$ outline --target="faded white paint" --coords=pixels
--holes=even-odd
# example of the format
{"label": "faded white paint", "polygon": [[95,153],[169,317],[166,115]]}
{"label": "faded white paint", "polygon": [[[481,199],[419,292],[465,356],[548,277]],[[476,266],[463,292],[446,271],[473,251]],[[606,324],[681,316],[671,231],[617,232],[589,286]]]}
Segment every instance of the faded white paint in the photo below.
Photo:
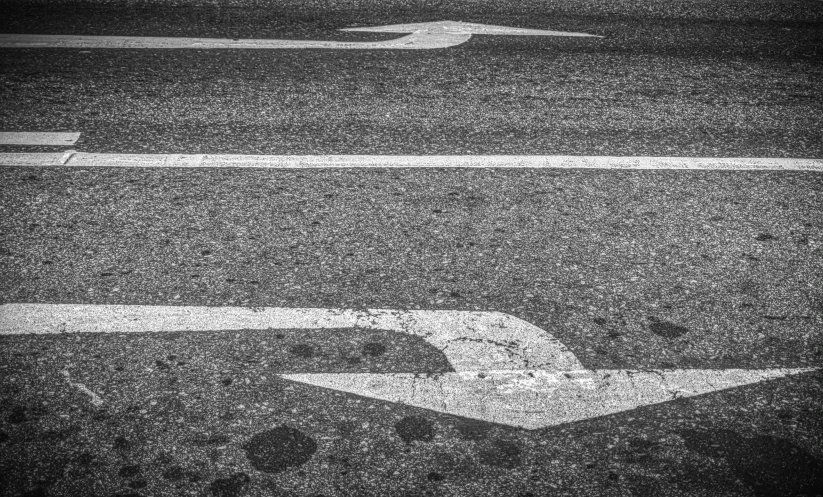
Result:
{"label": "faded white paint", "polygon": [[0,132],[0,145],[28,145],[69,146],[75,144],[80,136],[80,132]]}
{"label": "faded white paint", "polygon": [[461,44],[469,40],[473,34],[519,36],[555,36],[592,37],[596,36],[582,33],[517,28],[450,21],[440,21],[386,26],[346,28],[342,31],[353,31],[399,33],[410,33],[406,36],[391,40],[371,42],[355,42],[288,40],[193,38],[117,36],[0,34],[0,48],[94,48],[137,49],[341,49],[348,50],[403,49],[408,50],[446,48]]}
{"label": "faded white paint", "polygon": [[823,159],[777,158],[727,158],[659,157],[580,156],[524,155],[437,155],[423,156],[401,155],[219,155],[197,154],[121,154],[87,153],[70,151],[66,153],[41,153],[37,154],[9,153],[0,153],[0,166],[41,166],[62,165],[75,167],[150,168],[263,168],[286,169],[363,168],[511,168],[534,169],[619,169],[642,170],[726,170],[823,171]]}
{"label": "faded white paint", "polygon": [[687,369],[683,370],[580,370],[568,371],[544,370],[466,371],[433,375],[360,373],[354,374],[298,374],[280,375],[284,378],[321,387],[485,421],[534,429],[603,416],[676,399],[698,395],[810,371],[806,369],[722,370]]}
{"label": "faded white paint", "polygon": [[388,374],[361,373],[285,374],[279,376],[288,380],[480,420],[533,429],[624,411],[643,406],[759,382],[815,370],[811,368],[743,370],[587,370],[568,349],[549,333],[515,317],[497,312],[450,311],[418,311],[271,308],[143,306],[48,304],[5,304],[0,307],[0,334],[107,333],[190,332],[224,330],[328,329],[355,328],[412,334],[420,337],[442,351],[455,372],[427,374],[394,373]]}
{"label": "faded white paint", "polygon": [[68,370],[62,370],[61,372],[66,379],[68,384],[73,387],[77,389],[82,393],[90,397],[90,402],[96,407],[102,406],[104,402],[100,396],[85,386],[84,384],[72,381],[70,374]]}
{"label": "faded white paint", "polygon": [[441,350],[455,370],[495,369],[499,370],[533,368],[539,369],[554,366],[575,371],[583,368],[572,353],[557,340],[541,329],[507,314],[492,312],[444,311],[415,310],[411,311],[376,310],[360,311],[340,309],[147,306],[49,304],[5,304],[0,307],[0,335],[71,333],[130,333],[248,329],[304,329],[349,328],[377,329],[419,336]]}

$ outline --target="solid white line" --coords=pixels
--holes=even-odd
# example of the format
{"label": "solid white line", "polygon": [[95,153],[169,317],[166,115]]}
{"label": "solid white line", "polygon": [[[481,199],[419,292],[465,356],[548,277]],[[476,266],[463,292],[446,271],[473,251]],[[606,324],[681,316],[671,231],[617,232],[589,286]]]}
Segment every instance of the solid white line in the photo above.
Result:
{"label": "solid white line", "polygon": [[289,169],[302,168],[311,169],[334,168],[496,168],[670,170],[732,170],[823,171],[823,159],[783,158],[722,158],[664,157],[576,156],[524,155],[255,155],[163,154],[116,154],[72,152],[66,161],[63,154],[35,153],[0,153],[0,166],[41,166],[62,165],[75,167],[150,168],[260,168]]}
{"label": "solid white line", "polygon": [[75,144],[80,136],[80,132],[0,132],[0,145],[43,145],[66,146]]}
{"label": "solid white line", "polygon": [[281,378],[310,385],[486,421],[533,429],[611,414],[644,406],[812,371],[813,368],[782,368],[755,370],[587,370],[571,352],[550,334],[520,319],[498,312],[449,311],[419,311],[214,307],[28,304],[0,304],[0,335],[72,333],[197,332],[213,330],[339,329],[355,328],[413,334],[442,350],[455,372],[430,375],[424,373],[282,374]]}

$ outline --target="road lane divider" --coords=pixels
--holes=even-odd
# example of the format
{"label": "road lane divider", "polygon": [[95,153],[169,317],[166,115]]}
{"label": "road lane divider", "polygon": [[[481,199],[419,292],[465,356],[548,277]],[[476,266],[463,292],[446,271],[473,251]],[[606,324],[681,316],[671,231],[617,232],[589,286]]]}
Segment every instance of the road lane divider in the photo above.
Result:
{"label": "road lane divider", "polygon": [[626,411],[646,406],[814,371],[815,368],[725,369],[587,369],[568,348],[548,332],[516,317],[498,312],[439,310],[363,310],[308,308],[265,308],[177,306],[47,304],[0,304],[0,335],[198,332],[230,330],[326,329],[357,329],[403,333],[418,336],[442,351],[452,367],[453,372],[379,373],[325,373],[279,374],[282,379],[331,390],[408,405],[448,414],[529,429],[537,429]]}
{"label": "road lane divider", "polygon": [[77,132],[0,132],[0,145],[18,145],[35,146],[39,145],[52,146],[67,146],[74,145],[79,138],[81,133]]}
{"label": "road lane divider", "polygon": [[289,169],[358,168],[512,168],[535,169],[615,169],[638,170],[729,170],[823,171],[823,159],[793,158],[737,158],[582,156],[528,155],[267,155],[171,154],[117,154],[68,151],[64,153],[0,153],[0,167],[37,166],[101,167],[120,168],[258,168]]}

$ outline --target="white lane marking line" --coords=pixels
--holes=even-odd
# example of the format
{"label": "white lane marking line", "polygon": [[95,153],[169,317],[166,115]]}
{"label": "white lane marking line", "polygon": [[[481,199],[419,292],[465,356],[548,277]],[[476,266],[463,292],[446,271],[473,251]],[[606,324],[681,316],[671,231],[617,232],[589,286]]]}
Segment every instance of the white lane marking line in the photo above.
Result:
{"label": "white lane marking line", "polygon": [[66,146],[75,144],[80,136],[80,132],[0,132],[0,145],[37,145]]}
{"label": "white lane marking line", "polygon": [[90,402],[96,407],[103,405],[103,401],[101,397],[81,383],[72,382],[70,374],[68,370],[62,370],[61,373],[66,379],[69,385],[77,389],[90,397]]}
{"label": "white lane marking line", "polygon": [[398,39],[374,42],[354,42],[291,40],[190,38],[116,36],[0,34],[0,48],[77,48],[180,49],[383,49],[401,49],[405,50],[447,48],[461,44],[469,40],[473,34],[487,35],[601,37],[583,33],[518,28],[451,21],[428,22],[370,27],[345,28],[341,31],[410,33]]}
{"label": "white lane marking line", "polygon": [[370,168],[494,168],[553,169],[615,169],[638,170],[735,170],[823,171],[823,159],[787,158],[742,158],[579,156],[525,155],[265,155],[157,154],[121,154],[89,153],[69,151],[71,155],[66,159],[62,153],[0,153],[0,166],[39,166],[62,165],[77,167],[150,168],[271,168],[275,169]]}
{"label": "white lane marking line", "polygon": [[230,330],[237,329],[303,329],[350,328],[379,329],[420,336],[442,351],[455,370],[542,368],[554,364],[569,370],[582,369],[582,365],[567,348],[546,332],[526,322],[502,313],[454,311],[397,311],[387,310],[361,311],[339,309],[166,306],[81,305],[65,304],[2,304],[0,308],[0,335],[70,333],[109,333]]}
{"label": "white lane marking line", "polygon": [[442,351],[455,371],[441,374],[360,374],[281,374],[284,379],[373,398],[406,404],[439,412],[530,429],[534,429],[611,414],[644,406],[812,371],[816,368],[735,369],[723,370],[586,370],[568,348],[547,332],[513,316],[497,312],[451,311],[348,310],[344,309],[141,306],[48,304],[5,304],[0,307],[0,335],[68,333],[136,333],[254,329],[258,330],[355,328],[391,331],[419,336]]}

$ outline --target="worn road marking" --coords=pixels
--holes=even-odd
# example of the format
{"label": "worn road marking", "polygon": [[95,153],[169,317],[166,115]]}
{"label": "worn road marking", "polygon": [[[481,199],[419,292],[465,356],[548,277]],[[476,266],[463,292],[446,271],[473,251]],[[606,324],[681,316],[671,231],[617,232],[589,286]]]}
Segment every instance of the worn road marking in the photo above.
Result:
{"label": "worn road marking", "polygon": [[0,334],[107,333],[187,332],[251,329],[265,330],[288,329],[358,328],[411,334],[422,338],[443,352],[455,372],[431,374],[396,373],[384,374],[365,373],[283,374],[278,376],[292,381],[485,421],[533,429],[626,411],[639,407],[812,371],[814,368],[683,370],[587,370],[573,353],[549,333],[520,319],[498,312],[448,311],[420,311],[268,308],[30,304],[5,304],[0,307]]}
{"label": "worn road marking", "polygon": [[0,34],[0,48],[69,48],[188,49],[359,49],[364,50],[385,49],[402,49],[406,50],[446,48],[461,44],[469,40],[472,35],[543,36],[600,37],[583,33],[518,28],[451,21],[438,21],[384,26],[345,28],[341,31],[381,32],[386,33],[410,33],[398,39],[373,42],[350,42],[294,40],[236,39],[155,37],[117,36]]}
{"label": "worn road marking", "polygon": [[80,132],[0,132],[0,145],[44,145],[65,146],[74,145],[80,136]]}
{"label": "worn road marking", "polygon": [[103,401],[101,397],[81,383],[73,382],[71,378],[70,374],[68,370],[62,370],[61,372],[66,379],[69,385],[77,389],[90,397],[90,402],[96,407],[103,405]]}
{"label": "worn road marking", "polygon": [[433,155],[423,156],[401,155],[247,155],[171,154],[123,154],[89,153],[69,151],[64,153],[0,153],[0,166],[49,166],[139,168],[267,168],[280,169],[303,168],[313,169],[322,168],[494,168],[583,169],[688,170],[740,170],[823,171],[823,159],[781,158],[719,158],[671,157],[568,156],[536,155]]}

